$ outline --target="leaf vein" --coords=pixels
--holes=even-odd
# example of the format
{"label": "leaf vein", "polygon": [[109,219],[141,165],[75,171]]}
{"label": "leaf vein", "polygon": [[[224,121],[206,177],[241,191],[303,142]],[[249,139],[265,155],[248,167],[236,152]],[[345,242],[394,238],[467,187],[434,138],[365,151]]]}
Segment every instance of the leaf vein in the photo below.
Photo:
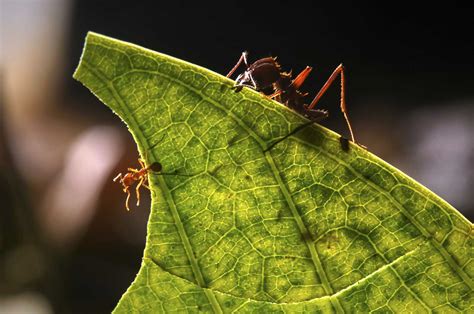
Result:
{"label": "leaf vein", "polygon": [[[381,187],[377,185],[371,181],[365,180],[369,186],[376,190],[380,193],[386,196],[410,221],[422,234],[426,238],[430,241],[433,245],[443,256],[451,267],[468,285],[472,289],[474,289],[474,286],[471,279],[464,271],[455,261],[446,250],[419,222],[415,220],[412,216],[400,202],[393,197],[390,193]],[[294,140],[303,143],[312,147],[319,151],[324,155],[329,158],[330,158],[344,166],[354,175],[360,179],[364,180],[363,176],[352,167],[343,160],[335,156],[324,151],[324,150],[317,146],[297,138],[294,138]]]}

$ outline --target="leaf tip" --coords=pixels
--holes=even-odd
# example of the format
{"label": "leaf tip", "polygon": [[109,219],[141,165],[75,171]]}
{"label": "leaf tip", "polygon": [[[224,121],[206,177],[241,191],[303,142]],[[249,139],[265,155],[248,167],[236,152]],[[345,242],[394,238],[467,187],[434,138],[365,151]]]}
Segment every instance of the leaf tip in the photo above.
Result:
{"label": "leaf tip", "polygon": [[101,36],[101,35],[97,33],[92,31],[88,31],[86,35],[84,44],[78,65],[75,70],[72,77],[77,81],[81,81],[80,79],[83,66],[83,60],[87,50],[88,44],[96,38]]}

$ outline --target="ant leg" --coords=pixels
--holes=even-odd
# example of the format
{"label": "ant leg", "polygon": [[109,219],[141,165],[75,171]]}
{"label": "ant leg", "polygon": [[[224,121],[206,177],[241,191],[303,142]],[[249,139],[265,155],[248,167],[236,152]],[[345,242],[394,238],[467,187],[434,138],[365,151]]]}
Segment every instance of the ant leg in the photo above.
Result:
{"label": "ant leg", "polygon": [[113,180],[113,182],[116,182],[117,179],[121,179],[118,181],[121,181],[122,177],[122,173],[119,173]]}
{"label": "ant leg", "polygon": [[245,65],[247,69],[248,68],[248,64],[247,59],[248,52],[244,51],[239,59],[237,63],[230,71],[226,76],[226,77],[230,77],[237,69],[241,64],[243,61]]}
{"label": "ant leg", "polygon": [[150,190],[153,195],[154,196],[155,196],[155,192],[152,190],[151,189],[149,185],[148,177],[147,177],[142,184],[142,186],[143,186],[149,190]]}
{"label": "ant leg", "polygon": [[297,90],[301,87],[304,82],[312,70],[312,67],[307,66],[304,70],[302,70],[292,82],[291,85]]}
{"label": "ant leg", "polygon": [[143,186],[149,190],[150,190],[150,191],[153,195],[154,197],[156,195],[154,191],[152,190],[151,189],[148,184],[143,183],[142,186]]}
{"label": "ant leg", "polygon": [[137,201],[136,205],[139,206],[140,200],[140,194],[139,190],[145,179],[143,176],[137,185],[136,187],[136,191]]}
{"label": "ant leg", "polygon": [[149,190],[153,195],[153,196],[157,195],[155,193],[155,191],[151,190],[150,186],[149,185],[148,180],[144,180],[147,182],[145,184],[145,182],[141,185],[143,186]]}
{"label": "ant leg", "polygon": [[142,181],[143,181],[141,185],[149,190],[151,190],[148,184],[149,180],[148,182],[148,176],[144,176]]}
{"label": "ant leg", "polygon": [[249,75],[253,85],[253,87],[256,91],[257,89],[257,85],[254,79],[252,74]]}
{"label": "ant leg", "polygon": [[331,85],[339,74],[341,81],[341,98],[340,103],[341,111],[343,114],[350,133],[352,141],[356,143],[356,142],[351,125],[349,119],[346,107],[345,98],[345,85],[344,68],[341,63],[333,72],[326,82],[315,97],[311,103],[305,109],[312,109],[317,103]]}
{"label": "ant leg", "polygon": [[147,189],[151,191],[150,187],[149,183],[150,185],[150,181],[148,181],[148,175],[147,177],[146,175],[145,180],[144,179],[142,185],[147,188]]}
{"label": "ant leg", "polygon": [[135,173],[139,172],[139,170],[134,168],[128,168],[127,171]]}
{"label": "ant leg", "polygon": [[273,99],[281,95],[282,94],[282,90],[279,90],[277,91],[272,94],[267,96],[268,98]]}
{"label": "ant leg", "polygon": [[138,161],[142,169],[146,168],[145,161],[144,160],[140,158],[139,160],[138,158]]}
{"label": "ant leg", "polygon": [[127,194],[126,203],[126,207],[127,211],[130,211],[129,205],[130,193],[130,192],[127,188],[126,192]]}

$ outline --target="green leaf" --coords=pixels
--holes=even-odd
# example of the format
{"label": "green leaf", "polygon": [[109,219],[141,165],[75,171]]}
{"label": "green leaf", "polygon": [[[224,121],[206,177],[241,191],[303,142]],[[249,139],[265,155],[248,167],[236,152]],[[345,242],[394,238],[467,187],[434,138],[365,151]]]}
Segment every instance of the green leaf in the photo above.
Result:
{"label": "green leaf", "polygon": [[73,75],[125,121],[148,165],[159,160],[165,172],[176,172],[190,176],[150,175],[153,196],[145,251],[141,268],[135,280],[119,302],[114,312],[163,312],[167,311],[210,312],[366,312],[370,311],[387,312],[452,312],[473,310],[473,227],[459,212],[421,185],[367,151],[351,144],[348,151],[341,149],[338,135],[318,125],[306,128],[265,151],[275,141],[307,122],[305,118],[247,88],[238,93],[232,90],[233,81],[201,67],[127,43],[89,32],[80,65]]}

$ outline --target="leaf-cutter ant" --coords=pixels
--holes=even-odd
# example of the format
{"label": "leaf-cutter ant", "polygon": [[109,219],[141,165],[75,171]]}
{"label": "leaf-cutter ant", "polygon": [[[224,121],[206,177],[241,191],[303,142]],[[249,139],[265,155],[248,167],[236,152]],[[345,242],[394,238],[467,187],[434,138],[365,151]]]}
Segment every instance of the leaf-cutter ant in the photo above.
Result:
{"label": "leaf-cutter ant", "polygon": [[129,211],[130,187],[136,182],[138,182],[135,189],[137,198],[136,206],[139,206],[140,200],[140,187],[143,186],[149,189],[148,182],[148,173],[151,171],[156,172],[160,172],[162,169],[162,165],[158,162],[153,162],[150,166],[146,166],[144,161],[141,159],[137,159],[142,169],[128,168],[127,171],[128,171],[124,176],[120,172],[113,180],[115,183],[118,179],[121,184],[122,184],[124,193],[127,193],[126,203],[125,204],[127,211]]}
{"label": "leaf-cutter ant", "polygon": [[140,187],[143,186],[150,190],[148,183],[148,174],[151,172],[155,172],[156,175],[164,175],[187,176],[192,176],[188,174],[178,174],[177,171],[170,173],[166,173],[162,172],[162,165],[156,161],[147,167],[144,160],[138,159],[141,169],[129,168],[127,170],[128,172],[123,176],[121,172],[112,180],[115,182],[119,180],[123,187],[123,192],[128,194],[127,195],[125,206],[128,212],[129,210],[130,188],[134,183],[138,182],[135,189],[137,198],[136,206],[139,206],[140,200]]}
{"label": "leaf-cutter ant", "polygon": [[344,68],[342,64],[337,67],[314,98],[309,105],[305,104],[303,98],[308,94],[298,91],[310,73],[312,68],[308,66],[298,74],[296,78],[292,80],[292,73],[283,72],[280,67],[275,58],[271,57],[262,58],[249,65],[247,59],[248,52],[243,52],[237,63],[226,76],[230,77],[243,62],[246,68],[244,73],[238,75],[234,88],[238,92],[245,86],[252,88],[276,100],[301,114],[308,117],[311,121],[315,122],[327,117],[329,113],[325,110],[319,110],[314,108],[318,102],[337,77],[340,76],[341,86],[340,108],[343,114],[351,136],[352,141],[356,142],[346,108],[345,97],[345,85]]}

